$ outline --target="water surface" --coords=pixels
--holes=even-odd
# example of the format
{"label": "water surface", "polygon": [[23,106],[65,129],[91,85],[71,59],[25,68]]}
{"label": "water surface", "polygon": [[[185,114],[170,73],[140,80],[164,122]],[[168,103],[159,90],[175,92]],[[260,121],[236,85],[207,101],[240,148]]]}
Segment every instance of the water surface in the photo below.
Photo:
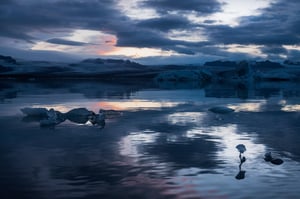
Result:
{"label": "water surface", "polygon": [[[117,83],[80,80],[70,80],[62,82],[35,82],[0,81],[0,163],[0,198],[145,198],[300,198],[300,133],[300,85],[288,82],[274,84],[262,83],[249,87],[221,84],[202,87],[198,85],[168,83],[161,85],[155,85],[151,83],[121,82]],[[41,128],[38,121],[25,117],[20,110],[25,107],[44,107],[66,112],[74,108],[84,107],[95,112],[101,108],[121,111],[120,115],[108,118],[105,127],[101,128],[87,124],[78,124],[67,120],[52,128]],[[239,154],[235,147],[238,144],[244,144],[248,148],[244,155],[248,160],[241,166],[246,176],[238,181],[235,176],[239,173]],[[233,113],[222,115],[213,113],[207,110],[215,106],[225,106],[236,109]],[[281,165],[275,165],[264,161],[264,154],[270,151],[285,162]]]}

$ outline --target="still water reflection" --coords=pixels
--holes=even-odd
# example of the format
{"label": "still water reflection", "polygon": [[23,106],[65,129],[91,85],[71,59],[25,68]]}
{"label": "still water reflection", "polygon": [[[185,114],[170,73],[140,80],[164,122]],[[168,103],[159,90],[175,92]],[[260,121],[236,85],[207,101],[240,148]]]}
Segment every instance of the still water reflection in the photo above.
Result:
{"label": "still water reflection", "polygon": [[[0,83],[0,123],[1,127],[0,140],[0,198],[154,198],[300,198],[299,186],[300,182],[300,120],[300,85],[287,83],[274,85],[260,84],[251,89],[243,88],[236,89],[233,85],[209,85],[204,88],[177,86],[160,86],[149,84],[145,85],[127,82],[115,84],[92,81],[67,81],[62,84],[43,82],[24,82],[6,81]],[[26,121],[20,109],[25,107],[38,107],[53,108],[63,113],[75,108],[83,107],[98,113],[99,108],[117,110],[123,112],[120,116],[106,118],[106,127],[102,129],[89,125],[77,125],[67,120],[51,129],[40,128],[38,122]],[[270,152],[285,161],[282,165],[274,165],[263,160],[265,152]],[[225,106],[235,109],[233,113],[220,115],[207,111],[214,106]],[[244,155],[247,159],[240,168],[239,152],[234,148],[238,144],[243,144],[248,148]],[[244,175],[240,181],[235,178],[242,170]]]}

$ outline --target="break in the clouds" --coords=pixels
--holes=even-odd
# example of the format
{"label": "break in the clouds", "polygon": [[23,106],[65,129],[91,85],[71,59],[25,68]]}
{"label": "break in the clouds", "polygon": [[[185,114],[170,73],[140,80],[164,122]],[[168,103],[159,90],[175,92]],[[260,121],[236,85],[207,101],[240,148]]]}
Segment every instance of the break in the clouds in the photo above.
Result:
{"label": "break in the clouds", "polygon": [[128,1],[120,0],[93,0],[87,1],[47,0],[43,1],[27,0],[2,0],[0,4],[0,33],[1,53],[5,53],[5,49],[13,47],[15,50],[6,51],[14,56],[21,55],[20,51],[27,51],[32,53],[40,51],[49,52],[66,52],[75,57],[82,56],[87,57],[104,56],[125,57],[130,59],[151,60],[162,60],[167,61],[180,60],[187,63],[201,62],[212,59],[299,59],[300,43],[300,0],[252,0],[242,3],[236,0],[214,0],[210,1],[194,0],[181,1],[165,0],[132,0]]}

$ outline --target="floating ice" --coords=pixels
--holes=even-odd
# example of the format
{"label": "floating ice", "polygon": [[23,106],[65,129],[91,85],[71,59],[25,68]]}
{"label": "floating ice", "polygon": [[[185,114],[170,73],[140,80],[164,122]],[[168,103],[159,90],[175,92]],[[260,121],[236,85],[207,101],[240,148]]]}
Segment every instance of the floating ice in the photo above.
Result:
{"label": "floating ice", "polygon": [[72,122],[80,124],[85,124],[89,122],[93,125],[100,126],[98,127],[104,128],[105,124],[105,119],[107,118],[107,114],[109,114],[112,119],[114,115],[115,116],[120,116],[120,112],[119,112],[112,110],[106,110],[100,109],[98,114],[96,114],[92,111],[89,110],[85,108],[77,108],[73,109],[66,113],[62,113],[53,109],[48,110],[45,108],[24,108],[20,110],[30,118],[29,122],[30,121],[35,121],[39,122],[41,127],[45,127],[54,126],[59,124],[63,122],[67,119]]}
{"label": "floating ice", "polygon": [[65,121],[66,117],[65,119],[64,114],[58,111],[53,110],[55,109],[49,109],[51,110],[47,111],[47,118],[41,120],[40,122],[40,126],[54,126],[59,124]]}
{"label": "floating ice", "polygon": [[241,153],[243,153],[247,150],[246,149],[245,145],[241,144],[239,144],[236,146],[237,150]]}

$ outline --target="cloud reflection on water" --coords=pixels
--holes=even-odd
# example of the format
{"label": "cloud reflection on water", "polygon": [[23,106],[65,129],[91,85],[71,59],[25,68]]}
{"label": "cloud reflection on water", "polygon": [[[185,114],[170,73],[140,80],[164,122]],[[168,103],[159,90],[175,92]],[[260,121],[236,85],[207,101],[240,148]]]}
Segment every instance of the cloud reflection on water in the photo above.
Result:
{"label": "cloud reflection on water", "polygon": [[106,109],[123,110],[130,110],[143,109],[147,110],[153,109],[157,109],[165,107],[174,107],[180,104],[178,102],[160,101],[156,101],[133,99],[134,100],[129,100],[111,101],[102,101],[95,105],[97,106],[97,107]]}
{"label": "cloud reflection on water", "polygon": [[[254,99],[224,98],[216,92],[210,97],[204,96],[204,90],[143,90],[131,92],[121,86],[110,87],[110,92],[101,92],[106,85],[100,88],[89,81],[82,84],[78,83],[61,91],[46,87],[27,87],[22,84],[15,84],[22,91],[8,103],[2,103],[1,108],[14,116],[5,117],[1,112],[0,122],[3,130],[0,135],[2,154],[10,158],[1,162],[2,173],[10,171],[11,176],[24,178],[33,188],[44,194],[54,194],[65,197],[67,191],[72,196],[109,196],[105,198],[119,198],[123,194],[127,196],[143,196],[145,190],[149,192],[154,190],[158,195],[173,196],[178,198],[191,197],[222,197],[235,198],[237,193],[246,197],[253,196],[253,189],[263,198],[279,193],[280,196],[286,196],[287,191],[293,196],[299,196],[299,142],[299,113],[283,111],[282,107],[298,103],[298,96],[287,96],[285,104],[277,104],[285,96],[262,98]],[[70,125],[63,125],[53,131],[43,130],[22,121],[15,111],[16,107],[35,106],[58,109],[64,112],[73,108],[83,106],[96,112],[106,104],[106,108],[120,108],[124,114],[112,121],[100,132],[93,128]],[[238,170],[239,159],[235,146],[242,143],[248,148],[245,154],[247,160],[243,166],[247,176],[243,182],[237,182],[234,178]],[[206,112],[208,108],[216,105],[234,106],[237,111],[229,115],[223,115],[221,120],[216,120],[213,113]],[[263,159],[264,153],[270,150],[284,159],[285,163],[277,167],[267,163]],[[80,190],[78,195],[74,190]],[[291,155],[285,155],[288,151]]]}
{"label": "cloud reflection on water", "polygon": [[249,161],[250,162],[254,161],[260,158],[264,154],[266,150],[264,145],[256,143],[255,135],[250,135],[245,132],[238,132],[238,127],[234,124],[232,125],[217,126],[213,126],[206,128],[197,128],[187,131],[186,136],[192,138],[206,136],[208,140],[213,141],[218,145],[217,158],[222,159],[226,162],[230,164],[235,165],[238,160],[238,154],[236,150],[235,146],[241,143],[247,147],[246,155]]}

